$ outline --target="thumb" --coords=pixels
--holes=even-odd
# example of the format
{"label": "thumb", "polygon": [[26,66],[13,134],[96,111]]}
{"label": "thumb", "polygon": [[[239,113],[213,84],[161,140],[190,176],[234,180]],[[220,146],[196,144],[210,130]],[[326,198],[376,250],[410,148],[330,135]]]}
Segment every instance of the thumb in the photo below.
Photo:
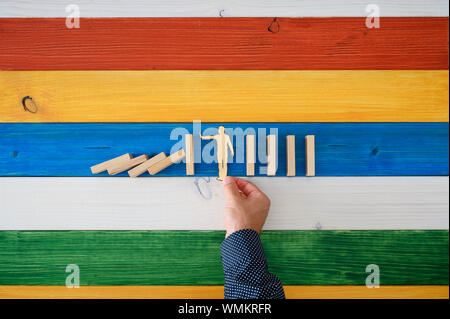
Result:
{"label": "thumb", "polygon": [[228,201],[241,198],[240,197],[240,192],[237,186],[233,177],[227,176],[226,176],[223,181],[224,192],[226,197],[227,202]]}

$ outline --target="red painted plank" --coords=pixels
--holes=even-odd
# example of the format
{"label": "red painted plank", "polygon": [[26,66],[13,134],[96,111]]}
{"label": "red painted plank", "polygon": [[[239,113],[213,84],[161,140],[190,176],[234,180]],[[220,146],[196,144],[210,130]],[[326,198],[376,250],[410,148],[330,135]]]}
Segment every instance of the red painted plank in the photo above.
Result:
{"label": "red painted plank", "polygon": [[265,69],[301,69],[305,70],[342,69],[425,69],[429,70],[448,69],[449,18],[381,18],[381,29],[366,29],[365,18],[231,18],[82,18],[79,29],[66,29],[64,18],[0,19],[0,70],[98,70],[197,69],[238,69],[242,70]]}

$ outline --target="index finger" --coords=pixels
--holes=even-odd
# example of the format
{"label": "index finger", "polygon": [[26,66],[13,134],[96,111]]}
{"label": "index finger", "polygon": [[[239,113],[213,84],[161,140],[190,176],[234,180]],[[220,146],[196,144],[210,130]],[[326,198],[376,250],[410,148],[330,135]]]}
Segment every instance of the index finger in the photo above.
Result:
{"label": "index finger", "polygon": [[237,177],[235,177],[235,181],[237,186],[238,186],[239,190],[243,192],[246,196],[249,196],[254,193],[262,193],[259,188],[254,185],[254,184],[247,180],[242,179]]}

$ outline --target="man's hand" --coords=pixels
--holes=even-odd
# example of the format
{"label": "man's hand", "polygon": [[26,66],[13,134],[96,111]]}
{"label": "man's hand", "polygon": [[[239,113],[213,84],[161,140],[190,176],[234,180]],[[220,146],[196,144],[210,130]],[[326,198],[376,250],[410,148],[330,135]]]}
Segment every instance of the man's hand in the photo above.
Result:
{"label": "man's hand", "polygon": [[225,221],[226,237],[227,237],[236,231],[244,229],[252,229],[260,233],[267,217],[270,206],[270,199],[254,185],[251,182],[235,177],[226,176],[223,182],[226,201],[224,216]]}

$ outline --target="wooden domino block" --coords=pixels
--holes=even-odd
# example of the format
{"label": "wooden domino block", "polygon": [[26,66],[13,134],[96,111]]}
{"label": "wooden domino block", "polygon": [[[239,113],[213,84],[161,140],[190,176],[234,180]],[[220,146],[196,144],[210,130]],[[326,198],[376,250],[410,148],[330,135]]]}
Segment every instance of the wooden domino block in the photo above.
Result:
{"label": "wooden domino block", "polygon": [[274,135],[268,135],[267,138],[267,175],[270,176],[274,176],[276,175],[277,167],[277,155],[276,140],[276,136]]}
{"label": "wooden domino block", "polygon": [[118,164],[108,168],[108,173],[111,175],[115,175],[130,169],[144,162],[148,159],[147,155],[142,155],[135,158],[118,163]]}
{"label": "wooden domino block", "polygon": [[158,162],[166,158],[166,153],[162,152],[154,156],[141,164],[128,171],[129,176],[135,178],[133,177],[137,177],[142,174],[146,171],[152,166]]}
{"label": "wooden domino block", "polygon": [[306,168],[306,176],[315,176],[315,136],[313,135],[309,135],[305,136],[305,140]]}
{"label": "wooden domino block", "polygon": [[255,174],[255,135],[246,135],[246,168],[247,166],[246,171],[247,176],[254,176]]}
{"label": "wooden domino block", "polygon": [[118,164],[124,161],[130,160],[132,158],[131,154],[127,153],[122,155],[104,162],[98,164],[91,167],[92,174],[96,174],[105,171],[109,168]]}
{"label": "wooden domino block", "polygon": [[295,135],[289,135],[287,136],[286,137],[286,141],[287,161],[287,176],[296,176],[296,172],[295,151]]}
{"label": "wooden domino block", "polygon": [[185,142],[186,162],[186,175],[194,175],[194,154],[193,135],[191,134],[185,134]]}
{"label": "wooden domino block", "polygon": [[151,175],[154,175],[173,164],[174,163],[178,162],[184,158],[185,157],[185,153],[184,149],[182,149],[172,154],[168,157],[160,161],[149,168],[148,171]]}

